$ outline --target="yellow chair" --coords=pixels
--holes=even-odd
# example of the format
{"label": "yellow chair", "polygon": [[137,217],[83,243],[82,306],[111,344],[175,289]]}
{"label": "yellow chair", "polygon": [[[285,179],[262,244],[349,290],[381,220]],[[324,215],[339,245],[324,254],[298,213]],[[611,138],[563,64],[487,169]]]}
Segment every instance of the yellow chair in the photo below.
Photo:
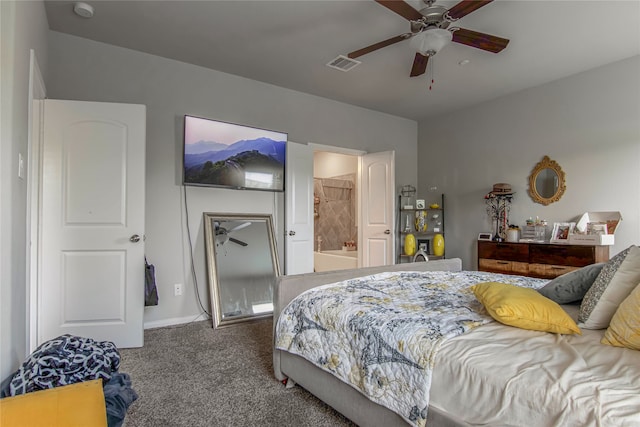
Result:
{"label": "yellow chair", "polygon": [[102,380],[98,379],[29,393],[22,395],[0,399],[0,427],[52,427],[56,426],[73,427],[102,427],[107,426],[107,419]]}

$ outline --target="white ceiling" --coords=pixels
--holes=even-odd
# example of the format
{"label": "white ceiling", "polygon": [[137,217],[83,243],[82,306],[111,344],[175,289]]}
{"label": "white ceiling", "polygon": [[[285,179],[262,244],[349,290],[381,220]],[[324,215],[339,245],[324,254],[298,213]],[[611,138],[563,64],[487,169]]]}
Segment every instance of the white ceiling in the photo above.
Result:
{"label": "white ceiling", "polygon": [[[157,55],[415,120],[458,109],[640,54],[640,0],[554,1],[497,0],[462,18],[454,25],[511,39],[505,51],[495,54],[454,43],[447,46],[433,58],[435,84],[430,92],[426,76],[409,78],[414,54],[407,40],[360,57],[362,63],[347,73],[325,66],[335,57],[409,31],[408,21],[372,0],[224,1],[85,1],[95,8],[95,16],[89,20],[73,14],[73,1],[46,1],[49,26],[53,30]],[[425,5],[420,0],[406,0],[418,10]],[[436,3],[449,8],[458,2],[440,0]],[[463,58],[471,61],[465,66],[457,65]]]}

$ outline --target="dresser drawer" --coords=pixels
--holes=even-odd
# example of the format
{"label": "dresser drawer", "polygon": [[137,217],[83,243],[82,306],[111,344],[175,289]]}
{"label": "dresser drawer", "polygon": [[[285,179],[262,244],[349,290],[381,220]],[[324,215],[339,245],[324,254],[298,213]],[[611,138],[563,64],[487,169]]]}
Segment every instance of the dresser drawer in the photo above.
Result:
{"label": "dresser drawer", "polygon": [[479,270],[482,271],[511,274],[526,275],[529,273],[529,264],[515,261],[508,261],[492,259],[488,259],[480,258],[479,261]]}
{"label": "dresser drawer", "polygon": [[579,267],[561,265],[545,264],[533,263],[529,265],[529,275],[534,277],[545,278],[554,278],[566,273],[579,269]]}
{"label": "dresser drawer", "polygon": [[478,241],[478,270],[483,271],[511,274],[550,279],[591,264],[599,262],[606,262],[609,258],[609,246],[601,246],[564,245],[541,243]]}
{"label": "dresser drawer", "polygon": [[529,244],[507,243],[492,242],[478,241],[478,257],[486,259],[503,260],[522,262],[526,263],[529,262]]}
{"label": "dresser drawer", "polygon": [[561,245],[538,245],[532,244],[529,249],[531,263],[573,266],[576,267],[582,267],[596,262],[595,247],[591,246]]}

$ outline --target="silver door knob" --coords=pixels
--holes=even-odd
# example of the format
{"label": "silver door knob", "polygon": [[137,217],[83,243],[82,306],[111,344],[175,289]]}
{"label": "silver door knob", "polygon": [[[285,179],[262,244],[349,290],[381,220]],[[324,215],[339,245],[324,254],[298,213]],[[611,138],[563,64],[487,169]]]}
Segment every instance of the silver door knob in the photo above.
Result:
{"label": "silver door knob", "polygon": [[295,231],[289,231],[289,236],[294,236],[296,234]]}
{"label": "silver door knob", "polygon": [[388,229],[384,231],[384,234],[391,234],[391,231]]}
{"label": "silver door knob", "polygon": [[141,239],[139,235],[135,234],[131,236],[129,240],[134,243],[136,243],[140,241]]}

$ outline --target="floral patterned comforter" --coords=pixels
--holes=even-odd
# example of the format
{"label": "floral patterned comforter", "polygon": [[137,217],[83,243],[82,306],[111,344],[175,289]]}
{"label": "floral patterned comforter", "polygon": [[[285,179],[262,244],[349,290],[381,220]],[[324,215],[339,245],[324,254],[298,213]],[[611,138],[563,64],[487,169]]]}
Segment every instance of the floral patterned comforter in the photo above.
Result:
{"label": "floral patterned comforter", "polygon": [[414,426],[426,425],[430,386],[436,353],[443,342],[492,320],[486,313],[469,288],[476,283],[495,281],[538,289],[548,281],[540,279],[472,271],[454,272],[388,272],[317,287],[298,296],[281,313],[276,328],[276,348],[299,355],[354,387],[373,401],[397,413]]}

